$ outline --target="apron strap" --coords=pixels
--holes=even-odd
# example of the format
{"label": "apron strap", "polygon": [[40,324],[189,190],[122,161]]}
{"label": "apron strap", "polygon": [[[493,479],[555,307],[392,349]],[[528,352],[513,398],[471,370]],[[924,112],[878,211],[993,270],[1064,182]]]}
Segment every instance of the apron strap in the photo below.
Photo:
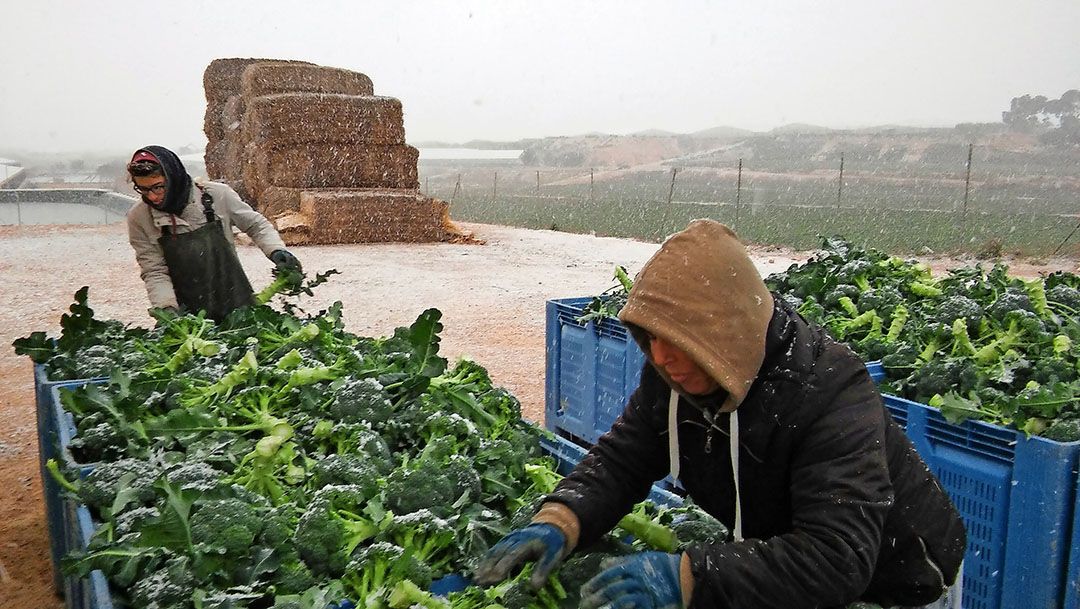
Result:
{"label": "apron strap", "polygon": [[209,192],[200,186],[196,185],[199,189],[201,193],[201,201],[203,206],[204,214],[208,223],[212,223],[216,217],[212,207],[213,199]]}
{"label": "apron strap", "polygon": [[[200,190],[201,196],[201,200],[205,217],[208,224],[215,220],[216,215],[212,207],[213,201],[212,195],[196,183],[195,185]],[[170,215],[172,227],[171,232],[168,227],[161,227],[162,235],[171,234],[175,237],[176,233],[176,222],[175,215]]]}

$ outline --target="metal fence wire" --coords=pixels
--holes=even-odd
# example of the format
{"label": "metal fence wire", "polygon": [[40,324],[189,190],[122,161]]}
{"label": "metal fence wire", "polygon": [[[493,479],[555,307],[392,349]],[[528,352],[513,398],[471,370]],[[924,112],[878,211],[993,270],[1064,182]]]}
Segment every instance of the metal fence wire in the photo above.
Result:
{"label": "metal fence wire", "polygon": [[450,201],[453,219],[655,240],[681,229],[693,218],[712,218],[731,225],[745,241],[810,249],[819,245],[818,235],[841,235],[866,245],[901,252],[965,252],[988,257],[1011,253],[1033,256],[1080,255],[1080,239],[1073,234],[1080,223],[1080,180],[1074,175],[1014,175],[992,164],[982,171],[972,157],[975,146],[965,146],[961,160],[945,170],[927,168],[865,166],[839,151],[834,168],[805,168],[800,171],[780,171],[775,167],[757,168],[751,160],[741,158],[726,167],[660,166],[630,170],[566,168],[420,166],[421,180],[427,195]]}

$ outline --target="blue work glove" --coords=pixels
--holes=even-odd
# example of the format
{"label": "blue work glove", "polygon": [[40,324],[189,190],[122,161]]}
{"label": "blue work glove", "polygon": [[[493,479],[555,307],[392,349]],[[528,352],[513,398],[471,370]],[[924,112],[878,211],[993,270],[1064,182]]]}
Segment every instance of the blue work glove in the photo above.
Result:
{"label": "blue work glove", "polygon": [[601,607],[613,609],[678,609],[682,607],[682,594],[680,582],[680,572],[681,554],[671,554],[660,552],[644,552],[613,560],[605,569],[582,586],[580,609],[597,609]]}
{"label": "blue work glove", "polygon": [[284,269],[294,269],[302,272],[301,264],[297,258],[287,250],[281,249],[272,251],[268,258],[279,268]]}
{"label": "blue work glove", "polygon": [[530,584],[535,590],[543,587],[553,569],[560,564],[565,556],[566,538],[562,531],[552,524],[535,523],[511,532],[492,547],[485,555],[475,570],[473,582],[482,586],[490,585],[506,580],[512,573],[516,573],[526,562],[536,561],[530,577]]}

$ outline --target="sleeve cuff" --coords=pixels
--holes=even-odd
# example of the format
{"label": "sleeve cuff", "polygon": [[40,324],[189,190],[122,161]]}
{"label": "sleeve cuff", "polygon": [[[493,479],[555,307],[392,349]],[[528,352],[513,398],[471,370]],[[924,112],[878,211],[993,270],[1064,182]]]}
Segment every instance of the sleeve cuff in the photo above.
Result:
{"label": "sleeve cuff", "polygon": [[541,523],[550,524],[558,528],[563,533],[567,540],[565,554],[568,555],[577,545],[580,535],[580,521],[574,512],[564,504],[552,502],[545,502],[533,518],[531,523]]}
{"label": "sleeve cuff", "polygon": [[692,599],[694,581],[689,553],[683,552],[680,563],[680,584],[682,596],[683,607],[689,607]]}

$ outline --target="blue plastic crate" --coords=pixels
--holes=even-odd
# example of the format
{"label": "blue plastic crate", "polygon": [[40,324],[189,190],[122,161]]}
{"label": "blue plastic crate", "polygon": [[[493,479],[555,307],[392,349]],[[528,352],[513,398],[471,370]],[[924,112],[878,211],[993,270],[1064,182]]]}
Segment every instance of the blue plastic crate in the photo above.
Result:
{"label": "blue plastic crate", "polygon": [[546,306],[546,338],[545,424],[548,429],[560,435],[591,444],[607,431],[622,412],[630,396],[639,384],[641,370],[645,362],[644,355],[625,327],[617,319],[607,319],[582,325],[576,321],[591,298],[584,297],[547,301]]}
{"label": "blue plastic crate", "polygon": [[963,602],[964,609],[1008,609],[1014,607],[1063,607],[1070,590],[1076,590],[1080,576],[1075,564],[1070,568],[1070,540],[1073,536],[1077,497],[1077,466],[1080,455],[1080,442],[1060,443],[1037,437],[1029,438],[1014,430],[971,420],[958,425],[948,423],[938,409],[892,396],[883,396],[890,412],[905,414],[906,433],[958,508],[967,529],[968,547],[965,556]]}
{"label": "blue plastic crate", "polygon": [[[97,570],[91,572],[86,578],[78,579],[73,576],[68,576],[68,588],[72,593],[66,597],[66,609],[113,609],[114,605],[105,575],[101,571]],[[88,508],[84,505],[76,504],[72,501],[68,501],[68,511],[72,525],[69,532],[71,548],[85,549],[96,528]]]}
{"label": "blue plastic crate", "polygon": [[[553,432],[587,445],[594,444],[611,426],[623,410],[640,381],[640,373],[647,359],[624,325],[616,319],[610,318],[581,324],[577,321],[592,298],[579,297],[546,301],[545,426]],[[875,383],[884,380],[885,373],[880,361],[866,363],[867,369]]]}
{"label": "blue plastic crate", "polygon": [[875,383],[880,383],[885,380],[886,374],[880,360],[875,360],[865,364],[868,372]]}
{"label": "blue plastic crate", "polygon": [[893,418],[899,425],[902,429],[906,430],[908,418],[908,405],[914,403],[897,397],[889,395],[882,395],[883,400],[885,407]]}
{"label": "blue plastic crate", "polygon": [[44,364],[34,364],[35,401],[39,462],[39,472],[41,476],[46,519],[50,540],[50,555],[53,573],[54,590],[60,594],[66,594],[64,579],[59,567],[59,560],[67,551],[64,533],[64,510],[60,496],[60,487],[48,473],[45,466],[49,459],[60,457],[59,426],[55,408],[56,390],[62,387],[74,387],[83,385],[89,380],[70,380],[54,381],[49,379]]}
{"label": "blue plastic crate", "polygon": [[[1071,547],[1065,586],[1065,599],[1064,609],[1080,609],[1080,471],[1078,471],[1076,491],[1076,501],[1072,526]],[[1080,463],[1078,463],[1078,470],[1080,470]]]}

